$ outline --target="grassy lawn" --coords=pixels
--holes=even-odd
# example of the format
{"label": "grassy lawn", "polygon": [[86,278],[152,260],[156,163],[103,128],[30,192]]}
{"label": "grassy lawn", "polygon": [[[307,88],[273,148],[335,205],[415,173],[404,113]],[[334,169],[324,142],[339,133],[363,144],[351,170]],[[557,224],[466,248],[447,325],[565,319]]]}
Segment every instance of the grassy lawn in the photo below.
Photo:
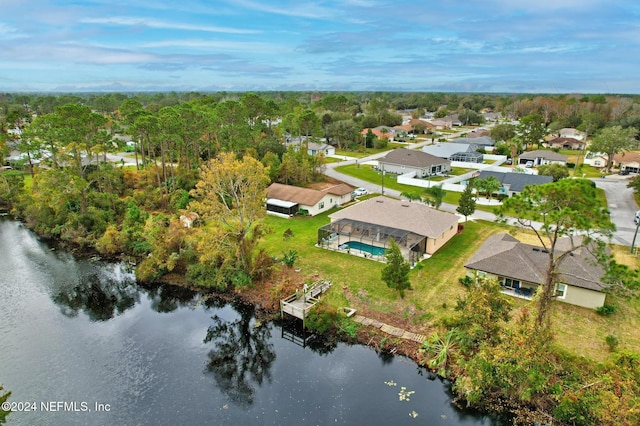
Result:
{"label": "grassy lawn", "polygon": [[346,150],[342,150],[336,149],[335,154],[339,156],[345,156],[357,158],[361,158],[365,157],[382,152],[406,146],[406,144],[391,142],[384,148],[367,148],[363,151],[360,150],[356,151]]}
{"label": "grassy lawn", "polygon": [[[295,266],[299,268],[300,286],[306,277],[316,274],[333,282],[333,290],[323,300],[332,310],[347,306],[357,309],[358,313],[386,319],[390,323],[423,333],[428,334],[437,327],[442,319],[453,314],[457,298],[463,296],[466,291],[457,279],[465,275],[464,265],[489,236],[511,229],[503,225],[479,221],[465,223],[463,231],[454,237],[431,258],[423,261],[410,272],[412,290],[407,291],[403,300],[381,280],[382,263],[315,247],[317,228],[329,222],[328,212],[314,217],[298,217],[290,219],[269,216],[264,220],[273,232],[266,237],[261,244],[270,254],[279,257],[287,248],[296,250],[300,256]],[[603,361],[608,355],[604,338],[611,334],[618,336],[621,350],[626,349],[640,352],[640,299],[626,299],[608,296],[618,307],[618,311],[609,317],[601,316],[592,310],[556,302],[552,320],[555,333],[555,344],[575,354]],[[640,267],[640,258],[626,253],[628,248],[613,248],[617,256],[623,256],[622,262]],[[532,302],[510,297],[514,305],[514,313],[521,307],[531,308]],[[294,237],[287,243],[281,238],[287,228],[293,231]],[[516,237],[531,243],[531,236],[520,230]]]}

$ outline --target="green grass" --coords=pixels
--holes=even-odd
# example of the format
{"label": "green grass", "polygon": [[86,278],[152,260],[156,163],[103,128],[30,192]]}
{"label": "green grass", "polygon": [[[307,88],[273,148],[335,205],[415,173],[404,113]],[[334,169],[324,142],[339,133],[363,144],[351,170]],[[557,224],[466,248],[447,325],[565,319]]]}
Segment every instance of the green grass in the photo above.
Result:
{"label": "green grass", "polygon": [[[260,243],[270,254],[281,257],[281,252],[287,249],[294,249],[301,256],[295,266],[301,268],[300,275],[301,282],[310,275],[316,274],[333,282],[333,289],[323,300],[331,310],[347,306],[357,309],[360,314],[381,315],[388,323],[409,328],[413,331],[428,334],[439,325],[441,320],[453,314],[457,298],[462,297],[466,290],[457,280],[466,274],[464,265],[490,235],[512,229],[504,225],[483,221],[463,223],[465,228],[429,259],[423,261],[410,272],[411,287],[403,300],[381,280],[382,263],[315,247],[318,227],[329,223],[328,212],[314,217],[296,217],[289,219],[267,216],[265,222],[273,231]],[[553,314],[553,324],[556,344],[575,354],[602,361],[609,355],[603,339],[610,334],[616,334],[620,340],[620,349],[640,351],[640,298],[629,299],[615,298],[615,302],[619,307],[617,312],[608,318],[597,315],[595,311],[558,302]],[[532,308],[532,302],[510,298],[514,305],[514,312],[523,307]],[[292,229],[294,236],[287,244],[281,236],[286,229]],[[627,260],[640,267],[640,258],[634,257]]]}
{"label": "green grass", "polygon": [[340,150],[336,149],[335,153],[339,156],[346,156],[356,158],[361,158],[365,157],[382,152],[406,146],[406,144],[391,142],[384,148],[367,148],[364,150],[359,150],[355,151],[349,150]]}

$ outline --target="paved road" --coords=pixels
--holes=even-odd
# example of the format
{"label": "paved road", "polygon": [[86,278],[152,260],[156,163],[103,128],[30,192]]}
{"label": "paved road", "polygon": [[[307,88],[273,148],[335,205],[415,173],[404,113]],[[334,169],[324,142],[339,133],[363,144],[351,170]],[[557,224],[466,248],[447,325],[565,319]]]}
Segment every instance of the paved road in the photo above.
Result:
{"label": "paved road", "polygon": [[612,241],[616,244],[631,246],[637,228],[634,222],[635,213],[638,209],[633,194],[633,189],[627,188],[628,176],[611,175],[603,179],[592,179],[596,184],[597,187],[603,189],[605,192],[608,204],[611,214],[611,220],[616,226],[616,231]]}

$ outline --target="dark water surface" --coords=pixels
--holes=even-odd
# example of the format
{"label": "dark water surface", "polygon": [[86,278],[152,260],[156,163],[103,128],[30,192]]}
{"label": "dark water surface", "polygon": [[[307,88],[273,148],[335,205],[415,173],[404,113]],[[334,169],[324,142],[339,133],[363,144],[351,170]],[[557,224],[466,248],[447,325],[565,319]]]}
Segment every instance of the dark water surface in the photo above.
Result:
{"label": "dark water surface", "polygon": [[16,221],[0,220],[0,384],[12,392],[9,402],[28,403],[29,412],[13,412],[7,417],[8,425],[296,425],[300,424],[397,425],[497,425],[499,421],[473,413],[460,411],[451,405],[448,386],[404,357],[382,357],[368,347],[342,344],[330,345],[316,338],[302,348],[300,338],[280,324],[256,322],[251,307],[230,305],[219,301],[205,300],[194,292],[169,286],[141,287],[122,265],[78,260],[66,253],[51,249]]}

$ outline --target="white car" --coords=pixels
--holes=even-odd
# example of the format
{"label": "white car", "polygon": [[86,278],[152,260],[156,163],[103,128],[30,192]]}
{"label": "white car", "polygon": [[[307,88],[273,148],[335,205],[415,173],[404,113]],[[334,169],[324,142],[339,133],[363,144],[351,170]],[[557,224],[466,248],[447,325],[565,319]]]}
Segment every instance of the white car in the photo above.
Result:
{"label": "white car", "polygon": [[534,164],[533,161],[527,161],[525,165],[526,168],[532,168]]}
{"label": "white car", "polygon": [[357,188],[351,193],[355,196],[360,196],[367,195],[368,193],[368,191],[364,188]]}

